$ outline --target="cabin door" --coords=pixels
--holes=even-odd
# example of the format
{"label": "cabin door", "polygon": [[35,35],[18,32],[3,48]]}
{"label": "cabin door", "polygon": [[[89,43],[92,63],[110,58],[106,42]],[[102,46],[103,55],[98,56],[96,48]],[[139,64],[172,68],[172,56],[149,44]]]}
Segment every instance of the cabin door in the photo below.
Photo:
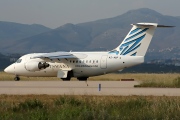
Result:
{"label": "cabin door", "polygon": [[107,56],[105,55],[101,57],[101,67],[102,69],[106,69],[107,67]]}

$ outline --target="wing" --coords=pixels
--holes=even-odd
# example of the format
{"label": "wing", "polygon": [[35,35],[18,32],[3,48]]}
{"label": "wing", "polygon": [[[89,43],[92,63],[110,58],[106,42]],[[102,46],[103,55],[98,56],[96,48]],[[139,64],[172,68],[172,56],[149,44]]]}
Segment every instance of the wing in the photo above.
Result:
{"label": "wing", "polygon": [[87,57],[87,55],[82,53],[78,53],[64,52],[53,52],[49,53],[43,53],[40,55],[35,56],[32,58],[39,58],[46,59],[44,58],[55,59],[62,59],[73,58],[77,58],[81,59]]}

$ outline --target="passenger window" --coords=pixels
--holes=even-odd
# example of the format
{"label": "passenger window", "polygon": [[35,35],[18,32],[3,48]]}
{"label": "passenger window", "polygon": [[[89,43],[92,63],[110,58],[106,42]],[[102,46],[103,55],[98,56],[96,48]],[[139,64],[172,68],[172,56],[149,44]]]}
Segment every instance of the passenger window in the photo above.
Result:
{"label": "passenger window", "polygon": [[91,60],[88,62],[91,63]]}
{"label": "passenger window", "polygon": [[98,60],[95,62],[98,63]]}
{"label": "passenger window", "polygon": [[15,62],[17,63],[21,63],[22,59],[19,59]]}

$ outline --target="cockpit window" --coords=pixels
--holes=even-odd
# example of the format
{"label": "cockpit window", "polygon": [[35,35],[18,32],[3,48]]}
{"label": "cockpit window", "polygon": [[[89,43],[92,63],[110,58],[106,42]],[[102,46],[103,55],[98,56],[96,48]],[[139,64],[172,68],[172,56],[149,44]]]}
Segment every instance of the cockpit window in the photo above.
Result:
{"label": "cockpit window", "polygon": [[22,59],[19,59],[15,62],[17,63],[21,63]]}

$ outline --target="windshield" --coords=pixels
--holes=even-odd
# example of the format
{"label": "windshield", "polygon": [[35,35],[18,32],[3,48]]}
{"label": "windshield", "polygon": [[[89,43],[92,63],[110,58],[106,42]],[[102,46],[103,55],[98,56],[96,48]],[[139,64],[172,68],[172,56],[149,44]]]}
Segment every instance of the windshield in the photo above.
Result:
{"label": "windshield", "polygon": [[17,63],[21,63],[22,59],[19,59],[15,62]]}

